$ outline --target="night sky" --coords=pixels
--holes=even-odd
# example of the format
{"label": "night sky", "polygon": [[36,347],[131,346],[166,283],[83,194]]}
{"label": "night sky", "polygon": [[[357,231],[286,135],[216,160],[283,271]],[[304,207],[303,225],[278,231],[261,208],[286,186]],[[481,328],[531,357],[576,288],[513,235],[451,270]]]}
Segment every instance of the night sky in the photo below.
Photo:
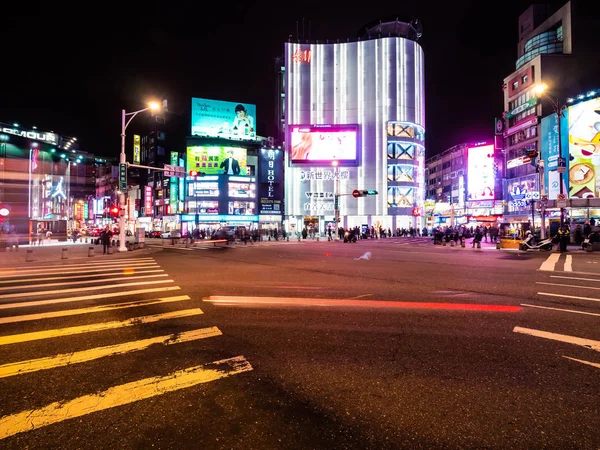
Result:
{"label": "night sky", "polygon": [[[276,135],[274,57],[283,56],[283,45],[290,35],[300,35],[313,40],[355,38],[364,26],[377,20],[418,18],[424,28],[420,41],[425,53],[427,157],[459,143],[493,138],[493,121],[503,110],[502,81],[513,69],[517,57],[518,17],[532,2],[519,0],[491,3],[478,0],[466,1],[363,2],[358,8],[350,2],[332,1],[272,2],[228,0],[207,6],[208,1],[110,1],[98,2],[19,2],[3,6],[0,28],[3,52],[0,64],[0,122],[19,122],[24,127],[35,125],[40,129],[79,138],[81,149],[100,155],[117,156],[120,144],[120,109],[131,111],[143,108],[147,99],[169,99],[169,110],[184,112],[190,108],[191,96],[257,104],[257,133],[262,136]],[[562,6],[566,1],[551,2],[555,6]],[[136,131],[133,122],[127,133]]]}

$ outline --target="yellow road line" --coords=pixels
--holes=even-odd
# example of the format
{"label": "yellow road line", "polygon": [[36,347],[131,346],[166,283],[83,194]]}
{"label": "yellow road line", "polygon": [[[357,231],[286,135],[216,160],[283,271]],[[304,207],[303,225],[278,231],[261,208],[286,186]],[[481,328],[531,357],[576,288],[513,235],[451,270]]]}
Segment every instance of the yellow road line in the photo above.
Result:
{"label": "yellow road line", "polygon": [[130,286],[154,284],[175,282],[170,278],[169,280],[148,281],[142,282],[135,282],[125,283],[103,286],[97,286],[77,288],[67,289],[49,290],[28,292],[8,294],[1,294],[0,298],[12,298],[32,296],[52,294],[59,294],[71,292],[90,291],[104,289],[112,289]]}
{"label": "yellow road line", "polygon": [[249,362],[242,356],[236,357],[184,369],[167,375],[148,378],[112,387],[100,393],[83,396],[69,401],[55,402],[35,410],[28,410],[0,418],[0,440],[23,432],[30,431],[66,420],[96,412],[128,404],[178,390],[213,381],[253,370]]}
{"label": "yellow road line", "polygon": [[[132,279],[143,279],[150,278],[167,277],[169,274],[159,274],[136,276],[126,275],[120,274],[120,276],[115,278],[107,278],[91,280],[81,281],[72,281],[68,279],[63,282],[49,283],[35,284],[4,287],[0,287],[0,291],[4,291],[17,289],[30,288],[37,288],[54,287],[68,285],[77,285],[84,284],[101,283],[115,281],[121,281],[126,277]],[[102,285],[101,288],[105,288]]]}
{"label": "yellow road line", "polygon": [[6,345],[44,339],[68,336],[78,334],[116,329],[136,325],[156,322],[161,320],[181,318],[198,315],[204,313],[198,308],[183,310],[132,318],[122,321],[115,321],[100,323],[57,329],[3,336],[0,336],[0,345]]}
{"label": "yellow road line", "polygon": [[181,296],[166,297],[127,302],[105,305],[101,305],[84,308],[48,312],[24,315],[4,317],[0,318],[0,324],[14,323],[37,320],[86,314],[90,313],[103,312],[128,308],[145,306],[157,304],[173,302],[187,300],[191,298],[185,294]]}
{"label": "yellow road line", "polygon": [[6,364],[0,366],[0,378],[23,374],[81,363],[105,357],[119,355],[144,350],[153,345],[169,345],[197,340],[222,335],[221,331],[216,327],[205,328],[178,333],[130,342],[95,348],[83,351],[58,355],[30,360]]}
{"label": "yellow road line", "polygon": [[28,307],[32,307],[45,305],[81,301],[99,299],[103,299],[128,295],[133,295],[149,293],[172,291],[173,290],[180,290],[180,286],[171,286],[167,287],[153,288],[128,291],[124,291],[113,293],[107,293],[73,297],[69,297],[54,299],[12,303],[0,304],[0,310],[5,309]]}
{"label": "yellow road line", "polygon": [[[140,269],[127,267],[128,268],[121,269],[120,268],[118,272],[114,272],[115,269],[101,269],[104,271],[114,271],[111,273],[95,274],[82,275],[68,276],[69,277],[61,276],[57,276],[42,278],[35,278],[35,282],[44,281],[63,280],[67,280],[89,278],[97,277],[102,276],[123,275],[126,270],[128,275],[150,273],[165,272],[161,269],[145,270],[145,268]],[[0,281],[0,284],[19,283],[27,283],[31,282],[31,279],[23,279],[19,280],[6,280]],[[81,273],[81,271],[76,271],[75,273]],[[61,275],[65,275],[68,273],[61,273]],[[127,271],[132,269],[132,272]]]}

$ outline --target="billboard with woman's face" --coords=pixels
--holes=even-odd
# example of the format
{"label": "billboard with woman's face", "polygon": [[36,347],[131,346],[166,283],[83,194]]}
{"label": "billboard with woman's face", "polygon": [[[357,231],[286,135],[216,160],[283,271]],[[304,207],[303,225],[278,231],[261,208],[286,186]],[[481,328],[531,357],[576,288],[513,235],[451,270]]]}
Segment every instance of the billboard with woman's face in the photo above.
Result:
{"label": "billboard with woman's face", "polygon": [[291,137],[290,160],[292,164],[299,164],[320,165],[318,164],[331,165],[332,161],[337,161],[341,165],[357,165],[358,153],[358,125],[290,125]]}

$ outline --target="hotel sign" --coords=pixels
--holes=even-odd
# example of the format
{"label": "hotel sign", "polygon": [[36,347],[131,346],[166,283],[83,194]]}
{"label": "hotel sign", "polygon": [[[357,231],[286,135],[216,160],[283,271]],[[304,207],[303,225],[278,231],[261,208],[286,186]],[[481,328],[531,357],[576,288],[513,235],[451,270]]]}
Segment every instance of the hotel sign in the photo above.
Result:
{"label": "hotel sign", "polygon": [[58,145],[58,135],[54,133],[33,131],[29,131],[13,128],[8,128],[4,127],[0,130],[4,133],[27,138],[31,139],[45,142],[51,144]]}
{"label": "hotel sign", "polygon": [[259,172],[258,183],[259,215],[270,214],[283,214],[283,151],[279,149],[270,149],[264,148],[259,150]]}

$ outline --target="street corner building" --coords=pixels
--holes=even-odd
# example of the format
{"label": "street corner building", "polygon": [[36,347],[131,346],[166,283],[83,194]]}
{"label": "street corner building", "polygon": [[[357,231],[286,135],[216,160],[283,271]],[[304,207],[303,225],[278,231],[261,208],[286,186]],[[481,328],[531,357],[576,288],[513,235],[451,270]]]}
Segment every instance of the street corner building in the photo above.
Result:
{"label": "street corner building", "polygon": [[[340,226],[345,228],[371,226],[395,229],[423,226],[421,213],[424,195],[425,130],[424,65],[423,48],[416,42],[420,36],[419,21],[403,22],[396,20],[367,27],[365,34],[355,41],[330,42],[299,40],[285,44],[285,62],[282,93],[285,122],[285,138],[287,159],[285,182],[285,214],[291,231],[309,227],[322,233],[329,228]],[[375,195],[352,197],[353,190],[377,191]],[[335,225],[337,216],[341,220]]]}

